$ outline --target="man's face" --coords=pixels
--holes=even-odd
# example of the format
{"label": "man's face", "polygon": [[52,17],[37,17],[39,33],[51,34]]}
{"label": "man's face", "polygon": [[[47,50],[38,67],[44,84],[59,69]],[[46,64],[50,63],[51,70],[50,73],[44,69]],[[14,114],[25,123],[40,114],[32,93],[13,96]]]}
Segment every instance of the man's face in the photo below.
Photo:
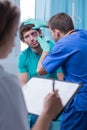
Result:
{"label": "man's face", "polygon": [[55,31],[51,30],[51,28],[48,29],[50,30],[53,40],[56,42],[60,39],[58,31],[54,30]]}
{"label": "man's face", "polygon": [[39,44],[37,40],[37,37],[43,35],[41,33],[36,30],[28,30],[30,31],[23,32],[24,42],[32,48],[36,48],[40,45]]}

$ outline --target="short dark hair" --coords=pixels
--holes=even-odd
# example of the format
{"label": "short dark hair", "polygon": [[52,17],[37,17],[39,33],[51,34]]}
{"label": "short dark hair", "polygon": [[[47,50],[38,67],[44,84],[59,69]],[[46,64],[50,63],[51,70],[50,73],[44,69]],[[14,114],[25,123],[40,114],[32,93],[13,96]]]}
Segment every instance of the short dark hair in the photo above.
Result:
{"label": "short dark hair", "polygon": [[69,32],[70,30],[74,29],[74,25],[71,17],[68,15],[62,12],[63,13],[59,13],[51,17],[48,23],[49,27],[53,30],[58,29],[65,34]]}
{"label": "short dark hair", "polygon": [[[21,41],[25,42],[24,41],[23,33],[28,31],[32,29],[32,27],[35,27],[33,26],[35,25],[31,24],[24,25],[24,22],[22,22],[19,29],[19,36],[21,40]],[[37,29],[37,31],[42,31],[39,29]]]}

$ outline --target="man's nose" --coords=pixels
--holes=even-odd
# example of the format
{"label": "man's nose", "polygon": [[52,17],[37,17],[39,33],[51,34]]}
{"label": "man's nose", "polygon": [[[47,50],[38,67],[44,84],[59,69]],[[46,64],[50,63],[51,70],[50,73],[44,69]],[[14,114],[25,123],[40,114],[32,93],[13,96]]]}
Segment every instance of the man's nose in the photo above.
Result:
{"label": "man's nose", "polygon": [[30,34],[30,39],[31,41],[34,40],[33,36],[31,35]]}

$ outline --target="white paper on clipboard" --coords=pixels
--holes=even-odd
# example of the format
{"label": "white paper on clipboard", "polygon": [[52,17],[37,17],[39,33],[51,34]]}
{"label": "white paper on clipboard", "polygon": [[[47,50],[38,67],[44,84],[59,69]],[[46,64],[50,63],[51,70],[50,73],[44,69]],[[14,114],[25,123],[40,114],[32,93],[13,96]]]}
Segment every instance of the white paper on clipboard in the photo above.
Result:
{"label": "white paper on clipboard", "polygon": [[[48,79],[33,77],[33,79],[32,77],[30,81],[29,79],[29,82],[25,85],[27,86],[23,87],[23,92],[26,105],[28,112],[33,114],[40,115],[41,111],[42,111],[44,99],[47,94],[52,91],[53,88],[52,87],[53,80],[52,79]],[[81,86],[80,84],[76,83],[61,81],[55,80],[55,89],[58,89],[58,92],[60,96],[64,107],[68,104],[67,103],[72,99],[70,98],[73,98],[75,94]]]}

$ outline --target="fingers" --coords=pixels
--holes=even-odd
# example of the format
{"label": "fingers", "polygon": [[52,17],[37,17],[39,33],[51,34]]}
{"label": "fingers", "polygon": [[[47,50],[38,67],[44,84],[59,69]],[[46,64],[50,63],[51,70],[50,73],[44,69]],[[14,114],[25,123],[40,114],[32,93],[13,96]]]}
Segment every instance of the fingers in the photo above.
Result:
{"label": "fingers", "polygon": [[24,21],[24,25],[33,24],[35,24],[35,20],[33,19],[28,19]]}
{"label": "fingers", "polygon": [[59,96],[58,91],[59,90],[55,90],[50,93],[49,94],[57,96]]}
{"label": "fingers", "polygon": [[58,93],[58,90],[56,90],[50,93],[45,97],[44,104],[44,110],[47,115],[51,115],[51,118],[54,119],[57,117],[57,116],[61,111],[63,107],[61,99]]}

